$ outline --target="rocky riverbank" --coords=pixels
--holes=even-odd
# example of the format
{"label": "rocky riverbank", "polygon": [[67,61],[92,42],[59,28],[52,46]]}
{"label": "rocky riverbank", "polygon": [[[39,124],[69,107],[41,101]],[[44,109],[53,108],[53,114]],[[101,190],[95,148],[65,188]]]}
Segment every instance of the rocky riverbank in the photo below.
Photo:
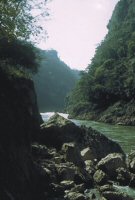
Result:
{"label": "rocky riverbank", "polygon": [[108,123],[112,124],[116,124],[130,126],[135,126],[135,101],[133,100],[132,100],[129,102],[121,101],[117,102],[114,104],[110,106],[106,109],[102,110],[98,110],[90,111],[86,110],[82,112],[78,113],[73,113],[69,115],[69,118],[73,118],[83,120],[91,120]]}
{"label": "rocky riverbank", "polygon": [[131,154],[127,158],[125,154],[121,148],[118,144],[99,133],[90,128],[81,127],[81,128],[78,127],[73,123],[56,114],[46,123],[42,124],[40,132],[37,136],[36,141],[37,142],[32,144],[32,158],[36,166],[39,170],[41,175],[41,181],[38,186],[42,192],[43,196],[43,199],[52,200],[87,200],[97,199],[108,200],[130,200],[135,199],[126,194],[119,191],[114,185],[127,186],[135,187],[135,152]]}

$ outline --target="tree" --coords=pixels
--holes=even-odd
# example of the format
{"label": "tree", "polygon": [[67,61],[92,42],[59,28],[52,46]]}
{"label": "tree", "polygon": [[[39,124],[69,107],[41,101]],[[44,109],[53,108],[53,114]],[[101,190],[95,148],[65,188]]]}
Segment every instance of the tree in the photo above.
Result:
{"label": "tree", "polygon": [[[34,3],[37,1],[31,0],[1,0],[0,3],[0,39],[4,37],[8,38],[9,40],[12,38],[29,39],[30,35],[39,35],[43,30],[41,26],[39,25],[38,24],[39,17],[47,15],[46,2],[48,0],[39,0],[38,3]],[[37,10],[35,11],[39,14],[36,16],[35,16],[32,14],[32,10]],[[41,8],[42,6],[42,10]]]}
{"label": "tree", "polygon": [[39,65],[37,61],[38,61],[37,57],[39,57],[38,54],[39,50],[34,47],[30,42],[22,41],[15,39],[11,39],[13,40],[9,41],[5,38],[0,40],[0,60],[5,60],[8,64],[15,65],[13,66],[19,69],[24,69],[28,71],[33,73],[38,71],[37,70]]}
{"label": "tree", "polygon": [[37,59],[37,53],[36,55],[37,49],[29,42],[28,42],[31,36],[36,36],[40,37],[42,32],[43,34],[44,32],[43,28],[39,25],[38,24],[39,19],[48,15],[46,5],[47,0],[38,0],[38,2],[35,1],[37,0],[1,0],[0,3],[0,58],[1,62],[6,62],[8,66],[9,65],[13,66],[17,69],[22,69],[26,71],[27,68],[27,72],[36,72],[38,68]]}

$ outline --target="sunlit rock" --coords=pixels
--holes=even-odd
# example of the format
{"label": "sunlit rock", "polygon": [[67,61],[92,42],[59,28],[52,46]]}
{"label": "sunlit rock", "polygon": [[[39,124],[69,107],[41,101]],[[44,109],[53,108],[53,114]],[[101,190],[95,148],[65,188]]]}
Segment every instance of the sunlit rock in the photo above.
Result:
{"label": "sunlit rock", "polygon": [[126,168],[126,164],[122,154],[116,153],[112,153],[114,154],[110,154],[105,157],[106,158],[101,159],[97,165],[97,168],[103,170],[110,178],[115,179],[116,179],[117,173],[117,169],[120,168]]}
{"label": "sunlit rock", "polygon": [[96,184],[101,185],[103,185],[107,182],[108,178],[106,174],[101,170],[97,170],[94,175],[93,177]]}

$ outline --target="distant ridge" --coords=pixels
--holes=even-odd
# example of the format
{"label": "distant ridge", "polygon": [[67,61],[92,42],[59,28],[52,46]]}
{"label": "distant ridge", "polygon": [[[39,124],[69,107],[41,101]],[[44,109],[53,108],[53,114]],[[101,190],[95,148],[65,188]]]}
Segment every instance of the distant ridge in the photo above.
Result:
{"label": "distant ridge", "polygon": [[57,51],[53,50],[47,50],[49,51],[41,50],[40,53],[41,59],[39,71],[33,78],[35,85],[35,87],[37,94],[38,103],[40,112],[55,111],[61,111],[64,109],[65,101],[66,97],[71,90],[72,90],[75,85],[76,82],[79,77],[79,71],[77,70],[72,70],[62,61],[59,59]]}

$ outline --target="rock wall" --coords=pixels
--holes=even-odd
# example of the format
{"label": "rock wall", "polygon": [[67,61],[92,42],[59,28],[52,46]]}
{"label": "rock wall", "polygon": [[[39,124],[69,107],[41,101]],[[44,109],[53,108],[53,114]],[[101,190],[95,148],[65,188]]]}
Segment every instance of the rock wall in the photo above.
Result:
{"label": "rock wall", "polygon": [[34,173],[35,168],[31,158],[31,150],[30,145],[31,141],[34,137],[35,133],[37,133],[39,129],[39,125],[40,119],[38,111],[35,92],[33,82],[26,78],[17,78],[10,76],[9,78],[2,70],[0,73],[0,197],[2,200],[9,199],[25,200],[30,199],[35,199],[30,196],[34,193],[32,191],[35,186],[35,184],[37,177],[35,177]]}

